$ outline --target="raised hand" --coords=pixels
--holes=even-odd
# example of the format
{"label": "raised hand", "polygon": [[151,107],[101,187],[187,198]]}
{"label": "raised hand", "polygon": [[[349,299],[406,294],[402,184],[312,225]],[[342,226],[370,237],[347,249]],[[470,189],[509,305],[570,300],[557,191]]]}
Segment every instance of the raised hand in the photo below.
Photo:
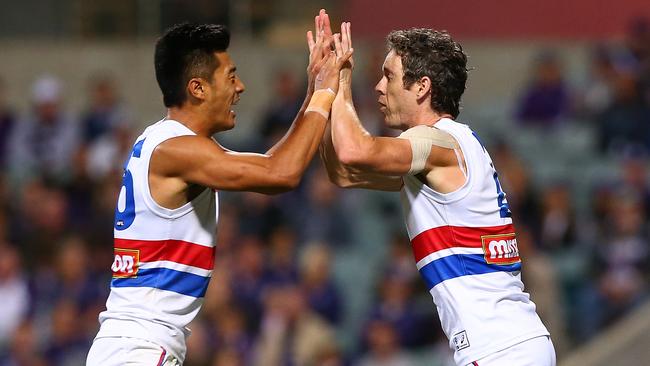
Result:
{"label": "raised hand", "polygon": [[329,16],[324,9],[321,9],[318,15],[314,19],[315,28],[314,32],[310,31],[307,32],[307,42],[310,54],[309,57],[309,64],[307,70],[309,81],[308,88],[313,89],[314,81],[316,75],[322,66],[321,62],[329,53],[333,40]]}
{"label": "raised hand", "polygon": [[[347,53],[348,51],[352,49],[351,30],[351,22],[343,22],[341,25],[341,32],[340,36],[336,35],[334,36],[335,49],[337,56],[341,57]],[[341,71],[340,80],[341,85],[351,85],[351,75],[354,64],[354,60],[351,56],[348,61],[344,64]]]}
{"label": "raised hand", "polygon": [[[314,32],[317,37],[320,31],[323,31],[325,38],[332,40],[332,27],[330,24],[330,17],[325,10],[326,9],[321,9],[319,13],[314,18]],[[311,49],[311,45],[315,44],[313,37],[314,35],[310,30],[307,34],[307,44],[310,44],[310,51]]]}
{"label": "raised hand", "polygon": [[318,15],[314,17],[315,28],[314,32],[310,31],[307,32],[307,42],[310,53],[310,62],[307,70],[309,79],[309,87],[313,86],[315,90],[328,88],[335,92],[338,91],[339,76],[338,74],[345,65],[350,68],[352,67],[350,59],[353,52],[349,35],[349,22],[346,30],[345,45],[340,45],[339,49],[334,51],[329,50],[338,38],[338,43],[341,44],[341,34],[332,35],[331,26],[329,16],[324,9],[321,9]]}
{"label": "raised hand", "polygon": [[[339,88],[339,80],[341,71],[343,68],[349,61],[353,53],[353,49],[349,48],[348,50],[340,54],[334,51],[329,51],[329,53],[321,62],[320,68],[316,71],[318,72],[316,77],[314,86],[315,90],[324,89],[331,89],[335,94]],[[340,37],[340,35],[335,33],[334,38]]]}

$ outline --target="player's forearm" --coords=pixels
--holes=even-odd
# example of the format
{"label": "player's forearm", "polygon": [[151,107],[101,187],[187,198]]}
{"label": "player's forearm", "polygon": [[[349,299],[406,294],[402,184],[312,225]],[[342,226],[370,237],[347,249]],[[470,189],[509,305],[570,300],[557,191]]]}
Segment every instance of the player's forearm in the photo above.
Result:
{"label": "player's forearm", "polygon": [[340,74],[339,89],[338,95],[341,95],[346,102],[352,103],[352,69],[343,69]]}
{"label": "player's forearm", "polygon": [[322,162],[325,167],[331,182],[341,187],[341,182],[345,179],[348,174],[347,170],[339,160],[334,149],[331,134],[331,128],[327,127],[325,131],[319,147],[320,155]]}
{"label": "player's forearm", "polygon": [[[305,98],[292,124],[292,128],[296,124],[298,120],[302,117],[310,102],[313,94],[313,82],[308,82],[308,89]],[[279,143],[277,143],[269,149],[265,154],[271,155],[275,153],[275,151],[282,145]]]}
{"label": "player's forearm", "polygon": [[271,167],[271,171],[285,179],[291,188],[295,188],[299,183],[302,175],[309,164],[319,146],[327,121],[324,116],[314,112],[300,112],[289,130],[282,140],[275,145],[273,149],[269,151]]}
{"label": "player's forearm", "polygon": [[393,192],[400,191],[403,184],[401,177],[394,176],[390,176],[368,173],[351,173],[347,176],[339,179],[337,186],[344,188],[350,188],[367,189]]}
{"label": "player's forearm", "polygon": [[336,185],[343,188],[362,188],[386,191],[398,191],[401,189],[402,181],[400,176],[390,176],[365,172],[361,169],[356,169],[350,166],[343,165],[337,156],[333,144],[331,136],[331,128],[327,127],[325,131],[323,138],[320,145],[320,155],[325,167],[331,182]]}
{"label": "player's forearm", "polygon": [[343,91],[338,94],[334,102],[332,110],[332,139],[337,158],[345,165],[355,166],[362,165],[369,148],[372,143],[372,137],[362,125],[357,115],[352,102],[350,93],[349,98],[345,94],[350,91]]}
{"label": "player's forearm", "polygon": [[[302,174],[313,157],[323,135],[323,132],[329,116],[336,93],[330,88],[325,88],[321,87],[316,90],[311,97],[305,110],[299,112],[295,120],[290,129],[285,136],[274,148],[269,151],[269,155],[271,156],[272,168],[280,174],[286,175],[293,185],[297,185]],[[339,80],[334,80],[337,84]],[[334,75],[338,76],[338,72]]]}
{"label": "player's forearm", "polygon": [[[344,188],[360,188],[387,191],[400,191],[402,184],[401,176],[386,176],[382,174],[375,174],[358,170],[348,166],[341,165],[340,162],[337,164],[330,164],[326,163],[326,167],[330,181],[339,187]],[[321,144],[321,154],[323,154],[323,148]]]}

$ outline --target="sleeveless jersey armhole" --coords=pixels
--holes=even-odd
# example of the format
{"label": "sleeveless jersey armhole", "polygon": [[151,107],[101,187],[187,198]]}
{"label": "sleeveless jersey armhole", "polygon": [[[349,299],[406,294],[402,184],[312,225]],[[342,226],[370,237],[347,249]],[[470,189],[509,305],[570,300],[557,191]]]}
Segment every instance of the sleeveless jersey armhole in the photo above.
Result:
{"label": "sleeveless jersey armhole", "polygon": [[446,119],[442,119],[437,123],[435,127],[443,131],[448,133],[457,141],[459,148],[454,150],[458,161],[459,167],[465,176],[465,182],[457,189],[448,193],[442,193],[435,190],[415,177],[411,176],[405,176],[404,183],[410,185],[415,185],[425,195],[431,199],[439,203],[449,203],[457,201],[465,197],[471,190],[473,182],[472,177],[470,150],[467,143],[451,125],[452,121],[448,124]]}
{"label": "sleeveless jersey armhole", "polygon": [[164,218],[175,218],[180,217],[192,211],[193,202],[201,199],[212,190],[205,188],[202,192],[195,197],[178,208],[172,209],[167,208],[159,204],[153,197],[151,193],[150,182],[149,178],[150,174],[150,170],[151,158],[157,146],[166,141],[173,138],[183,136],[195,135],[195,133],[185,126],[178,122],[171,120],[165,120],[163,123],[169,124],[168,129],[155,131],[147,137],[143,151],[143,155],[146,155],[146,160],[142,162],[147,166],[142,168],[145,173],[140,178],[142,190],[142,197],[144,202],[151,211],[157,215]]}

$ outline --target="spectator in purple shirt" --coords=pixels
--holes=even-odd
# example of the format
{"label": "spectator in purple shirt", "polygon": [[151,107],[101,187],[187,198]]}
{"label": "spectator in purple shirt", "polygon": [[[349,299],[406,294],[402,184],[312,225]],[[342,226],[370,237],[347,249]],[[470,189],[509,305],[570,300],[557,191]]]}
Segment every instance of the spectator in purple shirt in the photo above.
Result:
{"label": "spectator in purple shirt", "polygon": [[526,125],[534,125],[542,127],[551,127],[557,125],[566,114],[569,106],[569,94],[563,78],[561,62],[556,54],[550,51],[543,51],[537,58],[535,62],[532,78],[528,86],[524,89],[519,98],[516,108],[516,118],[519,123]]}

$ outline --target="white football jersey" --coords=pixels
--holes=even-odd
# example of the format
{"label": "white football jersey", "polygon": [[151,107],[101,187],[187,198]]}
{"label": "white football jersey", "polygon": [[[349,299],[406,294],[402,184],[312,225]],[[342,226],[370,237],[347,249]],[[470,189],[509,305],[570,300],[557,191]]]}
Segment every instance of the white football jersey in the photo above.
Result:
{"label": "white football jersey", "polygon": [[407,228],[418,270],[426,283],[436,305],[442,327],[455,353],[455,360],[458,365],[466,365],[485,356],[531,338],[549,334],[536,313],[535,306],[524,289],[520,274],[521,264],[509,207],[491,159],[479,139],[468,126],[443,118],[434,126],[449,133],[458,141],[466,162],[467,178],[463,186],[454,192],[444,194],[435,191],[412,175],[405,176],[401,193]]}
{"label": "white football jersey", "polygon": [[185,337],[190,334],[187,326],[194,318],[200,309],[214,266],[216,228],[218,213],[218,195],[211,189],[207,188],[190,202],[177,209],[169,209],[162,207],[155,202],[150,193],[148,176],[151,154],[159,144],[173,137],[195,134],[191,130],[177,121],[163,120],[148,127],[137,139],[132,152],[124,167],[123,183],[116,210],[114,226],[114,261],[112,267],[113,277],[105,311],[99,315],[101,326],[97,337],[134,337],[158,343],[182,362],[185,355]]}

